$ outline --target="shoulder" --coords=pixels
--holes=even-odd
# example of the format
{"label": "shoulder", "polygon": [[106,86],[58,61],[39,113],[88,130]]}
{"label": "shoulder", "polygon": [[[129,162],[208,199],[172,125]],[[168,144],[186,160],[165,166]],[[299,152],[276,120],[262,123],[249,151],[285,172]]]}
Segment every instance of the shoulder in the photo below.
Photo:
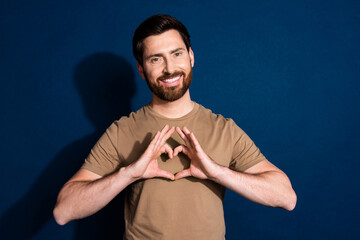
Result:
{"label": "shoulder", "polygon": [[127,135],[135,128],[136,130],[136,125],[139,125],[139,121],[140,122],[144,119],[146,114],[144,108],[146,107],[143,107],[138,110],[134,112],[132,112],[127,116],[122,116],[120,119],[116,120],[106,129],[105,134],[109,136],[111,138],[116,137],[120,135]]}
{"label": "shoulder", "polygon": [[198,116],[205,119],[209,120],[214,123],[220,126],[227,126],[231,128],[239,128],[232,118],[227,118],[222,115],[223,114],[214,113],[212,110],[205,107],[200,104],[199,103],[199,107]]}
{"label": "shoulder", "polygon": [[246,134],[235,122],[232,118],[229,118],[225,117],[221,114],[215,113],[211,110],[199,104],[199,108],[197,120],[196,122],[201,124],[202,125],[197,127],[204,130],[202,131],[209,131],[210,128],[211,130],[211,134],[219,134],[227,137],[228,138],[232,139],[233,142],[236,142]]}
{"label": "shoulder", "polygon": [[129,124],[133,124],[145,118],[146,114],[146,106],[143,107],[134,112],[132,112],[127,116],[123,116],[119,119],[113,122],[110,127],[117,128],[115,127],[129,126]]}

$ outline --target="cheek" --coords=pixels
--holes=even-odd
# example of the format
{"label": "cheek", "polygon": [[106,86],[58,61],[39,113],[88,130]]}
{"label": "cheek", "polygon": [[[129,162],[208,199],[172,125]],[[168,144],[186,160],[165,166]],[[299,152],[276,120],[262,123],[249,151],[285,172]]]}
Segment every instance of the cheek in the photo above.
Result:
{"label": "cheek", "polygon": [[162,75],[162,71],[158,69],[148,69],[146,72],[147,77],[152,80],[152,79],[156,79]]}
{"label": "cheek", "polygon": [[191,68],[192,60],[190,57],[188,58],[185,60],[184,59],[183,66],[187,68]]}
{"label": "cheek", "polygon": [[192,68],[191,63],[190,61],[183,63],[181,66],[182,69],[189,71],[189,69],[191,69]]}

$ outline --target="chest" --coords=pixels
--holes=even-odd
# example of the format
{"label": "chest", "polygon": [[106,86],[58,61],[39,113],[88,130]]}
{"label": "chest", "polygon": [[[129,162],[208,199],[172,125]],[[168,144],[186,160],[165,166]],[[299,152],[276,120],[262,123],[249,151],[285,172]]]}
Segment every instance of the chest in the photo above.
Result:
{"label": "chest", "polygon": [[[194,130],[194,133],[200,144],[205,153],[213,160],[219,164],[224,166],[228,166],[231,160],[232,154],[232,146],[231,139],[225,132],[219,131],[211,131],[200,133],[201,132],[196,133]],[[190,164],[190,159],[185,154],[181,153],[179,155],[171,159],[165,154],[161,155],[158,160],[158,164],[161,169],[168,171],[174,174],[182,170],[189,168]],[[173,149],[180,145],[184,145],[183,140],[175,133],[169,140],[168,138],[167,144]]]}

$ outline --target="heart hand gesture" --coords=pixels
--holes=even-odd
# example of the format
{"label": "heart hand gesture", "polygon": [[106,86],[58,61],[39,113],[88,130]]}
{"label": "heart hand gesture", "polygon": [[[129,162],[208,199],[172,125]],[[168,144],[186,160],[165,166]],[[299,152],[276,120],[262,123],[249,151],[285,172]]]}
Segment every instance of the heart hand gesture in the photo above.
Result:
{"label": "heart hand gesture", "polygon": [[136,180],[140,179],[144,179],[156,177],[162,177],[174,180],[174,175],[171,173],[161,169],[159,169],[157,161],[158,158],[161,154],[166,152],[168,154],[169,158],[173,158],[173,151],[170,146],[166,143],[167,139],[174,133],[175,127],[169,128],[167,124],[161,131],[157,133],[145,151],[142,155],[137,161],[130,165],[128,169],[131,177]]}
{"label": "heart hand gesture", "polygon": [[193,133],[191,132],[185,127],[182,128],[176,127],[176,131],[183,140],[186,145],[181,145],[175,148],[174,151],[173,156],[177,156],[181,151],[185,154],[190,158],[191,162],[190,167],[177,173],[175,176],[175,179],[178,179],[186,177],[191,176],[201,179],[212,179],[216,175],[219,165],[212,160],[203,150],[201,146]]}

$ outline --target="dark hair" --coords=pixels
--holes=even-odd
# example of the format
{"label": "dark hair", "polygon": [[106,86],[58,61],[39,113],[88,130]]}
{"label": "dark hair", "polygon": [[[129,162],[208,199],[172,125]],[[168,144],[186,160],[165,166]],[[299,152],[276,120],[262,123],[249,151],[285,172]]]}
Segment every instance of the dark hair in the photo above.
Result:
{"label": "dark hair", "polygon": [[179,21],[175,18],[171,16],[167,15],[162,15],[158,14],[160,15],[155,15],[150,17],[140,24],[134,33],[133,40],[133,53],[138,63],[142,66],[143,64],[143,43],[144,39],[150,36],[160,34],[171,29],[177,30],[180,34],[185,44],[188,51],[191,46],[190,41],[190,36],[185,26]]}

